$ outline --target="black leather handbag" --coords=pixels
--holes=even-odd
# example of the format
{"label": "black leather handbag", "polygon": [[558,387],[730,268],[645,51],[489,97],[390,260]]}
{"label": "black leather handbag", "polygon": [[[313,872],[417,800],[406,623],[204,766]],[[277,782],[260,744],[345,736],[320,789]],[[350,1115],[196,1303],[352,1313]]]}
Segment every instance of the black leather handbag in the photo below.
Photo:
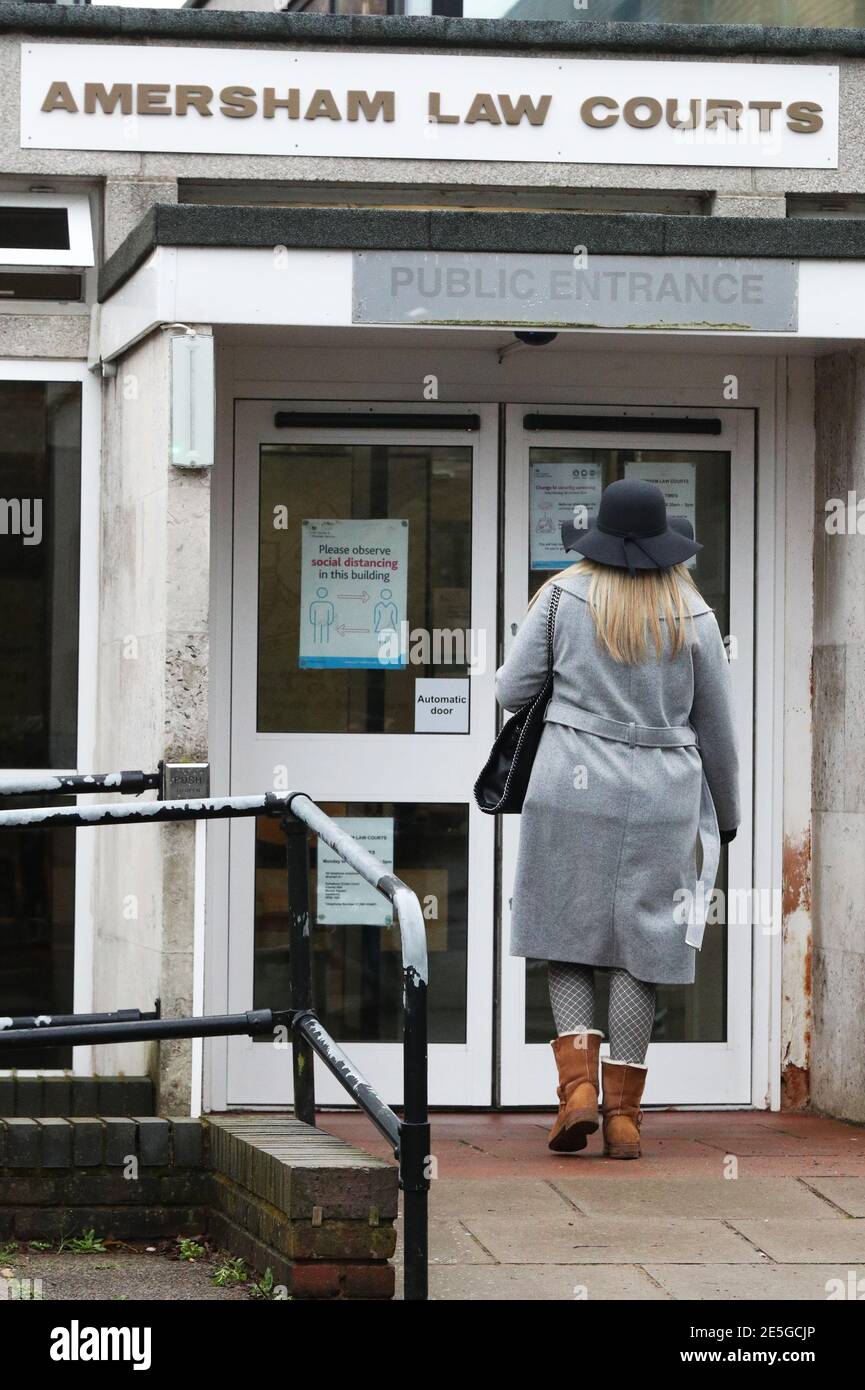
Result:
{"label": "black leather handbag", "polygon": [[548,612],[547,632],[548,671],[544,684],[540,691],[505,722],[495,740],[489,757],[474,786],[474,796],[480,810],[489,814],[519,813],[522,809],[535,757],[543,728],[544,716],[553,688],[553,644],[556,615],[561,589],[554,585]]}

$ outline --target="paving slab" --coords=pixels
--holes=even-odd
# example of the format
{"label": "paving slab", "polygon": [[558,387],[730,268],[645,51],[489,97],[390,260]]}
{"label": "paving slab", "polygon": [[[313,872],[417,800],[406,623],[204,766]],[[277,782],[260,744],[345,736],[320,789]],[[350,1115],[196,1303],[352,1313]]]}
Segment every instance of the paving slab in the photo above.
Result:
{"label": "paving slab", "polygon": [[726,1178],[720,1172],[716,1177],[688,1176],[671,1181],[668,1177],[648,1176],[637,1182],[613,1184],[598,1178],[554,1179],[553,1184],[578,1210],[588,1215],[647,1215],[702,1219],[740,1217],[831,1218],[838,1214],[832,1205],[795,1178]]}
{"label": "paving slab", "polygon": [[[478,1242],[461,1221],[451,1218],[438,1218],[431,1215],[429,1223],[430,1264],[470,1265],[491,1264],[495,1262],[493,1256]],[[403,1221],[397,1222],[397,1259],[402,1260],[403,1238]]]}
{"label": "paving slab", "polygon": [[865,1217],[865,1177],[848,1177],[823,1177],[806,1179],[810,1187],[848,1215],[854,1217]]}
{"label": "paving slab", "polygon": [[607,1300],[647,1301],[670,1301],[672,1295],[661,1287],[644,1271],[634,1266],[528,1265],[513,1266],[490,1265],[467,1268],[459,1266],[437,1266],[430,1270],[430,1297],[434,1300],[479,1301],[564,1301],[573,1302]]}
{"label": "paving slab", "polygon": [[756,1263],[768,1260],[744,1236],[721,1221],[678,1220],[630,1216],[585,1217],[576,1215],[556,1218],[545,1216],[529,1220],[516,1216],[471,1218],[464,1225],[497,1262],[515,1264],[618,1264],[731,1262]]}
{"label": "paving slab", "polygon": [[430,1191],[430,1211],[435,1216],[466,1220],[476,1217],[517,1213],[521,1216],[566,1216],[572,1208],[572,1202],[547,1181],[538,1178],[498,1177],[479,1182],[470,1178],[459,1178],[433,1181]]}
{"label": "paving slab", "polygon": [[751,1219],[733,1219],[728,1223],[776,1262],[802,1264],[812,1263],[865,1262],[865,1219],[848,1217],[833,1217],[819,1220]]}
{"label": "paving slab", "polygon": [[850,1286],[848,1265],[817,1264],[751,1265],[706,1264],[701,1266],[665,1265],[645,1265],[645,1272],[676,1300],[721,1302],[753,1300],[758,1301],[826,1301],[830,1290],[847,1290]]}

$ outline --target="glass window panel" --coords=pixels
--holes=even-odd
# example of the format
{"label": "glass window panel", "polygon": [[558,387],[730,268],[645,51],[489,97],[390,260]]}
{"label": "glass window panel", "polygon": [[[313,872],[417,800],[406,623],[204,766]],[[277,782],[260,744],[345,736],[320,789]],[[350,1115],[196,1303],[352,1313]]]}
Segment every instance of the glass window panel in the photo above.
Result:
{"label": "glass window panel", "polygon": [[[78,606],[81,389],[78,383],[0,382],[0,752],[0,767],[22,769],[75,768],[77,764]],[[21,829],[5,830],[0,838],[0,1013],[14,1015],[72,1012],[75,830]],[[72,1064],[69,1047],[4,1054],[3,1067],[54,1068]],[[2,809],[72,803],[17,798],[0,802]]]}
{"label": "glass window panel", "polygon": [[3,600],[0,610],[0,766],[9,768],[75,768],[77,764],[77,724],[81,389],[78,383],[0,382],[0,590]]}
{"label": "glass window panel", "polygon": [[[429,1041],[462,1044],[466,1037],[467,898],[468,890],[468,808],[464,805],[385,803],[326,803],[322,808],[333,818],[356,817],[393,818],[394,872],[418,894],[426,919],[429,956]],[[317,837],[309,836],[314,1006],[328,1031],[341,1042],[400,1042],[403,982],[399,929],[355,922],[349,925],[316,925],[317,877]],[[257,822],[254,951],[254,1008],[287,1007],[290,997],[285,840],[277,820],[261,817]]]}
{"label": "glass window panel", "polygon": [[[694,536],[704,545],[690,571],[703,596],[715,611],[723,635],[729,630],[730,454],[725,451],[590,448],[532,447],[529,462],[564,462],[601,464],[603,486],[626,475],[626,464],[631,461],[645,464],[688,463],[694,464]],[[713,1042],[726,1040],[727,926],[708,925],[702,950],[697,954],[694,986],[658,986],[654,1042]],[[547,990],[546,963],[535,961],[526,962],[526,1042],[546,1042],[555,1035]],[[607,1031],[607,976],[600,970],[596,976],[596,1026]],[[716,887],[727,895],[727,851],[723,848]],[[534,593],[549,576],[549,571],[529,570],[529,591]]]}
{"label": "glass window panel", "polygon": [[[472,448],[463,446],[406,443],[392,444],[294,444],[262,446],[260,468],[258,691],[258,731],[268,732],[406,733],[414,731],[414,695],[416,678],[468,675],[467,633],[470,628]],[[299,666],[302,521],[317,518],[369,520],[389,517],[408,520],[407,662],[401,669],[309,668]],[[360,621],[370,622],[371,601]],[[413,635],[428,633],[426,643]]]}
{"label": "glass window panel", "polygon": [[[0,1014],[14,1016],[73,1012],[73,978],[75,829],[60,828],[6,829],[0,835]],[[2,1068],[42,1069],[70,1067],[73,1053],[69,1047],[44,1048],[3,1051]],[[0,800],[0,810],[40,806],[74,804],[71,799],[17,798]]]}

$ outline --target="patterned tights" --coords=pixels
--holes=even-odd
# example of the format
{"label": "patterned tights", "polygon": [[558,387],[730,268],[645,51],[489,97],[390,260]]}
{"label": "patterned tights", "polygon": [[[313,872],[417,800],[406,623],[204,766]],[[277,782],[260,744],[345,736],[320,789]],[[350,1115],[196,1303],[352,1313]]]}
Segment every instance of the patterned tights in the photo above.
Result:
{"label": "patterned tights", "polygon": [[[643,1064],[651,1036],[655,1010],[655,985],[638,980],[623,969],[611,969],[610,975],[608,1030],[611,1060]],[[550,999],[558,1036],[593,1028],[594,992],[594,969],[589,966],[564,962],[549,961],[548,976]]]}

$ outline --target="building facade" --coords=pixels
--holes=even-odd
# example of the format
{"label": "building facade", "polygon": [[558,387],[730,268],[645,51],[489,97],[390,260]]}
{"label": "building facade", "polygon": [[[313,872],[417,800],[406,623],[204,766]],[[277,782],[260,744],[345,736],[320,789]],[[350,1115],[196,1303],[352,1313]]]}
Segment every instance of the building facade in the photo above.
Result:
{"label": "building facade", "polygon": [[[543,968],[508,955],[509,899],[518,823],[477,812],[471,787],[497,729],[492,677],[533,590],[563,563],[558,524],[624,475],[655,480],[704,545],[693,574],[727,634],[742,749],[743,827],[726,855],[694,987],[660,990],[648,1104],[795,1108],[864,1120],[865,568],[858,502],[865,488],[865,160],[865,30],[647,24],[138,10],[13,4],[1,7],[2,117],[0,364],[4,520],[1,719],[6,770],[153,768],[160,759],[209,762],[213,794],[303,789],[348,826],[418,892],[429,924],[431,1103],[447,1107],[548,1105],[551,1084]],[[10,1014],[162,1006],[165,1015],[284,1005],[288,987],[285,871],[278,828],[267,821],[5,834],[0,975]],[[389,1101],[399,1101],[399,943],[380,910],[312,844],[316,1006]],[[290,1105],[291,1070],[283,1050],[241,1038],[43,1055],[50,1067],[154,1072],[165,1110]],[[338,1103],[340,1091],[322,1076],[319,1100]]]}

